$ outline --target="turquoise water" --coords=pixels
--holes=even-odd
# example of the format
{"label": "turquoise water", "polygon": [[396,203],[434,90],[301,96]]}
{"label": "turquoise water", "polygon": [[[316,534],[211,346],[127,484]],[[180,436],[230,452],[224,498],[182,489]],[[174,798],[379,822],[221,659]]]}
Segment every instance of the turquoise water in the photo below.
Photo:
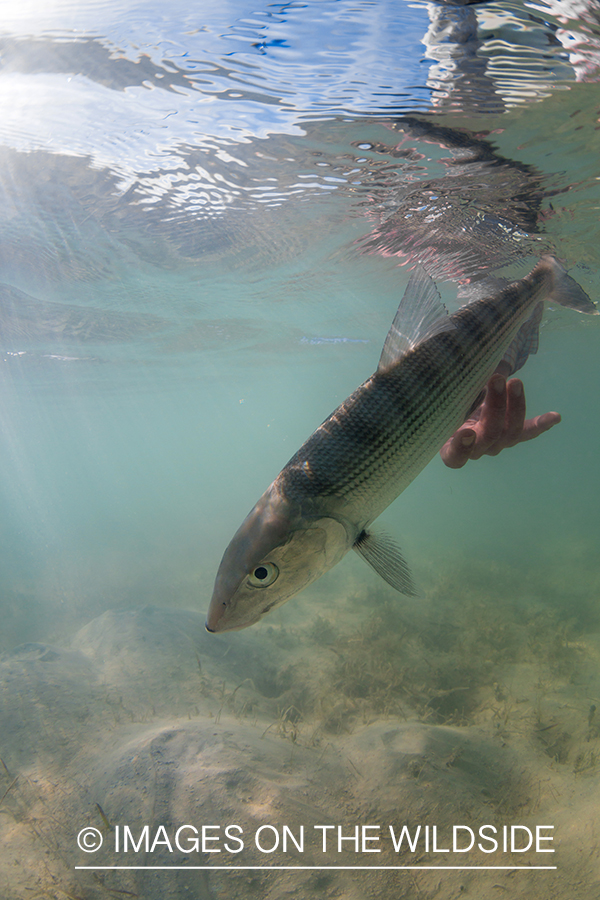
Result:
{"label": "turquoise water", "polygon": [[[557,408],[564,422],[539,440],[451,472],[436,458],[381,519],[400,542],[423,597],[400,598],[357,558],[348,559],[253,630],[211,637],[201,629],[221,554],[248,510],[305,438],[375,367],[413,262],[426,261],[450,310],[458,308],[458,283],[492,274],[521,278],[545,251],[558,255],[593,299],[600,297],[598,211],[600,45],[597,7],[564,3],[485,3],[467,7],[403,2],[203,3],[32,3],[3,5],[0,38],[0,182],[4,214],[0,223],[0,631],[2,703],[0,707],[0,882],[6,900],[35,896],[94,898],[125,890],[141,897],[197,897],[318,896],[497,896],[499,883],[519,898],[532,889],[570,899],[597,896],[592,804],[598,793],[598,628],[597,320],[547,308],[538,352],[521,373],[531,415]],[[257,824],[388,823],[403,810],[420,824],[553,824],[561,840],[557,871],[532,873],[299,873],[112,872],[101,875],[74,870],[92,859],[76,848],[77,831],[89,824],[112,835],[95,803],[113,825],[243,822],[247,832]],[[263,855],[254,847],[222,864],[371,864],[368,854]],[[128,864],[174,862],[149,852]],[[169,762],[180,773],[171,782],[159,773]],[[215,862],[207,851],[190,859],[196,866]],[[123,862],[104,848],[98,864]],[[547,857],[512,857],[533,866]],[[385,864],[399,864],[387,842]]]}

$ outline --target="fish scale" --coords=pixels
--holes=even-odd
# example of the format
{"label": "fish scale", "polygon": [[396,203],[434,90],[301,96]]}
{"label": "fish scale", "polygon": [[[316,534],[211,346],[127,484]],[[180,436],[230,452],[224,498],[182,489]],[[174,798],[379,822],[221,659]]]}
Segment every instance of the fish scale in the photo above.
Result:
{"label": "fish scale", "polygon": [[[335,513],[355,517],[358,532],[371,523],[416,476],[463,421],[469,409],[499,362],[506,347],[537,300],[537,293],[521,303],[521,314],[515,314],[514,298],[509,296],[503,316],[485,299],[454,314],[455,330],[438,335],[408,352],[391,372],[376,373],[360,386],[312,435],[283,469],[276,482],[284,496],[297,502],[324,495],[338,499]],[[482,318],[495,326],[494,339],[481,344]]]}

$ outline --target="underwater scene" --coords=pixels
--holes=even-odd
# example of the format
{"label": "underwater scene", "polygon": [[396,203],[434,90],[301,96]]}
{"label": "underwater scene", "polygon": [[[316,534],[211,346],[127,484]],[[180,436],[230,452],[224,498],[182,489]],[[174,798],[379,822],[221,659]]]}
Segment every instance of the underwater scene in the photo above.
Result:
{"label": "underwater scene", "polygon": [[600,7],[595,0],[502,0],[498,2],[339,0],[157,2],[153,0],[4,0],[0,28],[0,894],[1,900],[198,900],[538,898],[597,900],[600,888],[600,571],[598,366],[600,278]]}

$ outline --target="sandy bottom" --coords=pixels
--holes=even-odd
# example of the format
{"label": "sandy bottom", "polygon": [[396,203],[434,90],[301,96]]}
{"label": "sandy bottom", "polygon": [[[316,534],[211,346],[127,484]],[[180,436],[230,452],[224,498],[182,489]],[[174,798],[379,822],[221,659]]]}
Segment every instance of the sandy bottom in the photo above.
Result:
{"label": "sandy bottom", "polygon": [[[443,602],[443,591],[408,612],[384,594],[366,598],[360,586],[324,609],[309,599],[295,619],[277,616],[257,629],[221,637],[206,634],[201,613],[154,607],[104,612],[62,643],[25,643],[0,658],[0,896],[5,900],[95,900],[112,897],[280,900],[287,897],[366,898],[543,898],[547,900],[597,900],[600,890],[599,829],[600,777],[600,639],[532,602],[526,607],[465,596],[460,609]],[[393,866],[416,867],[370,871],[334,868],[202,870],[190,866]],[[92,854],[78,848],[78,834],[91,826],[87,840],[103,839],[102,848]],[[76,866],[182,866],[177,869],[80,869]],[[514,866],[557,866],[525,871]],[[512,867],[444,869],[439,866]]]}

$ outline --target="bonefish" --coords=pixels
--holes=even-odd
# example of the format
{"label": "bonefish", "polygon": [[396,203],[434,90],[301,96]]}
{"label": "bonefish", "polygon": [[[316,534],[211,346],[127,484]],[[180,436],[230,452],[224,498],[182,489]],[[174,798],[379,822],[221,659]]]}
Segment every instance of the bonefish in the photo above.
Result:
{"label": "bonefish", "polygon": [[528,276],[448,314],[433,281],[420,266],[413,272],[385,342],[376,372],[362,384],[311,434],[254,506],[225,551],[216,578],[206,626],[212,633],[250,626],[336,565],[352,548],[389,584],[408,596],[415,592],[409,569],[393,539],[370,530],[371,523],[407,487],[466,418],[485,385],[540,301],[548,300],[585,313],[598,314],[590,298],[553,257],[543,257]]}

